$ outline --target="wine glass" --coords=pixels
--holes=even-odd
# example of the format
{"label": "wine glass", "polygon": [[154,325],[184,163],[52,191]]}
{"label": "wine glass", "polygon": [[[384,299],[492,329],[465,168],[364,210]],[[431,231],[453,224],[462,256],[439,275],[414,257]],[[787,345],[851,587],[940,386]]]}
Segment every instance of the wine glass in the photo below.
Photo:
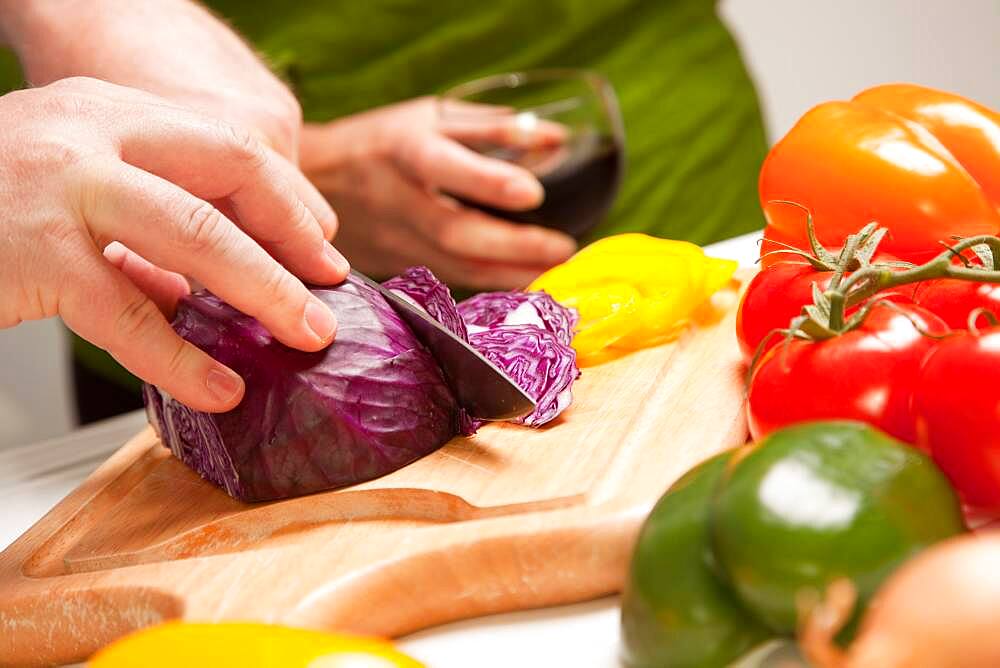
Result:
{"label": "wine glass", "polygon": [[443,132],[480,154],[524,166],[538,178],[545,191],[544,201],[537,208],[525,211],[504,210],[456,197],[463,204],[507,220],[559,229],[580,240],[604,218],[613,203],[623,174],[625,145],[623,125],[615,93],[609,81],[595,72],[575,69],[546,69],[495,75],[461,84],[445,92],[439,103],[439,122]]}

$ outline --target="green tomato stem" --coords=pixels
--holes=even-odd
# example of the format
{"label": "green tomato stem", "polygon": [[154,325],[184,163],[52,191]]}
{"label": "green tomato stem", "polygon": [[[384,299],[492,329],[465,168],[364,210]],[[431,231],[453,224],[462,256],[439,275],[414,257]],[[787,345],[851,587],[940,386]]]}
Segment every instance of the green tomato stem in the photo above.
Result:
{"label": "green tomato stem", "polygon": [[[878,240],[871,241],[881,230],[872,223],[855,235],[850,235],[835,262],[835,270],[828,289],[819,296],[814,304],[805,307],[801,316],[793,321],[788,329],[780,330],[790,337],[798,336],[816,341],[836,336],[855,327],[865,319],[867,308],[847,319],[845,310],[870,298],[880,291],[933,279],[948,278],[978,282],[1000,284],[1000,269],[956,265],[952,261],[955,256],[977,246],[988,246],[995,267],[1000,268],[1000,237],[984,235],[963,239],[923,265],[899,268],[900,263],[883,263],[869,264],[867,257],[874,252],[873,244],[877,245]],[[860,261],[861,267],[848,274]],[[863,249],[866,257],[859,257]],[[815,237],[810,227],[810,237]]]}
{"label": "green tomato stem", "polygon": [[988,245],[994,258],[995,266],[1000,267],[1000,238],[986,235],[964,239],[925,264],[899,271],[876,265],[866,267],[852,274],[835,287],[832,283],[828,293],[831,305],[830,328],[835,330],[844,326],[844,310],[861,302],[883,290],[938,278],[950,278],[987,283],[1000,283],[1000,270],[959,266],[950,262],[954,255],[978,245]]}

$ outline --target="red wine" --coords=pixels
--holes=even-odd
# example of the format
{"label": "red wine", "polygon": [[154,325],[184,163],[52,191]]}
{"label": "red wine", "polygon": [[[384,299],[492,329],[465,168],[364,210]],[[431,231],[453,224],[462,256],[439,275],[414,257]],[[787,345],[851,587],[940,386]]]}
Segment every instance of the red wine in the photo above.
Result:
{"label": "red wine", "polygon": [[464,199],[459,199],[463,204],[503,219],[558,229],[580,239],[598,224],[610,208],[618,189],[622,171],[623,155],[618,145],[611,137],[593,134],[582,134],[565,144],[554,147],[519,152],[508,149],[497,149],[481,152],[486,155],[524,166],[535,174],[544,188],[545,198],[540,207],[525,211],[513,211],[494,208]]}

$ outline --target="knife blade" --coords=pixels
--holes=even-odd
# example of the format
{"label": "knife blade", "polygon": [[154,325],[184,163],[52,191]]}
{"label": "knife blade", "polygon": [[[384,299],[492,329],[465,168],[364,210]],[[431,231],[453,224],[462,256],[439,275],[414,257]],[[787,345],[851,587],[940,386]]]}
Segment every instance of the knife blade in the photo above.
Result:
{"label": "knife blade", "polygon": [[500,368],[417,306],[362,273],[352,269],[351,274],[382,295],[438,361],[460,405],[474,418],[495,421],[512,419],[526,415],[535,409],[537,403],[529,396]]}

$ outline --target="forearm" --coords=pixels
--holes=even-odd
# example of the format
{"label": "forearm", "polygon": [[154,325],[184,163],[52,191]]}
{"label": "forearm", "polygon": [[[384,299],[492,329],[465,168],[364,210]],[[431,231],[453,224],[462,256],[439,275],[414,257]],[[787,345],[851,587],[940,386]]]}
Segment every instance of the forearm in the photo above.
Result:
{"label": "forearm", "polygon": [[241,38],[204,8],[189,0],[0,0],[0,33],[18,54],[27,83],[37,86],[72,76],[91,77],[150,92],[181,106],[185,106],[251,130],[286,157],[295,160],[302,114],[294,97]]}
{"label": "forearm", "polygon": [[[130,86],[140,83],[152,54],[161,54],[165,63],[169,63],[171,78],[180,81],[204,78],[204,64],[212,62],[213,56],[226,54],[231,59],[233,51],[244,51],[249,65],[256,59],[236,35],[200,6],[184,0],[0,0],[0,35],[17,52],[29,82],[38,86],[66,76],[91,76]],[[199,58],[179,57],[178,50],[198,48]]]}

